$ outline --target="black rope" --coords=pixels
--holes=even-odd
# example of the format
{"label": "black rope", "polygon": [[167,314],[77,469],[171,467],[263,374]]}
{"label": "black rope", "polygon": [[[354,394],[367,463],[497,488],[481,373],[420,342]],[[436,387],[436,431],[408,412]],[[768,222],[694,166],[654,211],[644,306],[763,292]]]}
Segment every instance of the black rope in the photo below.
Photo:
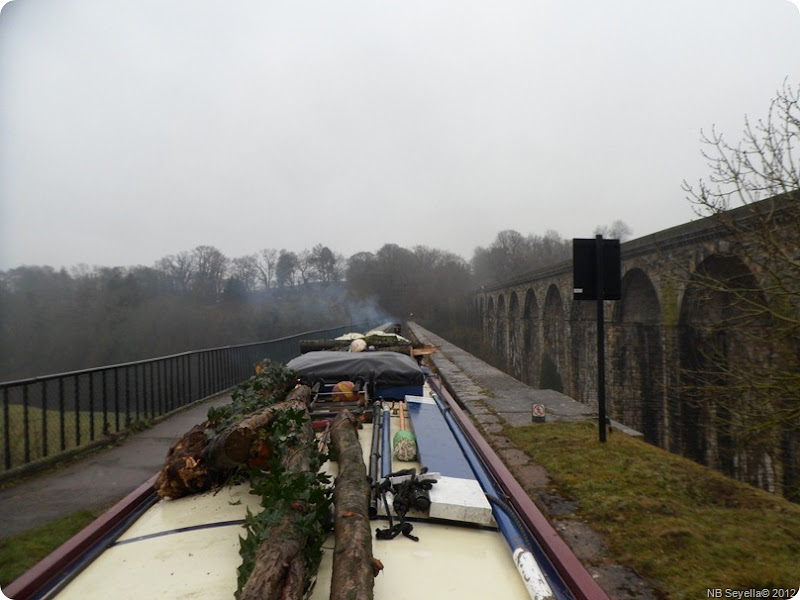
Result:
{"label": "black rope", "polygon": [[529,545],[526,550],[530,551],[534,548],[539,546],[535,539],[524,524],[522,522],[514,509],[507,503],[503,500],[491,494],[485,494],[486,498],[493,504],[501,508],[514,523],[519,531],[526,539]]}
{"label": "black rope", "polygon": [[[383,540],[393,539],[401,534],[414,541],[420,541],[417,536],[412,535],[413,524],[406,521],[406,514],[412,507],[421,510],[426,510],[430,506],[429,491],[437,480],[420,480],[416,474],[416,469],[411,468],[398,471],[383,478],[376,486],[378,492],[381,496],[389,522],[389,527],[385,529],[376,528],[376,538]],[[391,490],[394,495],[393,504],[394,512],[399,518],[399,522],[395,523],[388,505],[387,494]],[[406,480],[393,486],[390,477],[409,476]],[[422,468],[420,475],[427,473],[427,468]]]}

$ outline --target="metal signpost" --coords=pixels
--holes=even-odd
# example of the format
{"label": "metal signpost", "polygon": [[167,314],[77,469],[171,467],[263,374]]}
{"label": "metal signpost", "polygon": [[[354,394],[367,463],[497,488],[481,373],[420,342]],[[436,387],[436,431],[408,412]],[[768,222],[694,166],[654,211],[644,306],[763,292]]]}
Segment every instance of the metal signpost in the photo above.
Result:
{"label": "metal signpost", "polygon": [[600,234],[593,239],[573,239],[573,300],[595,300],[597,304],[597,339],[599,435],[601,443],[606,441],[605,370],[604,300],[619,300],[621,296],[621,274],[620,241],[615,239],[605,240]]}

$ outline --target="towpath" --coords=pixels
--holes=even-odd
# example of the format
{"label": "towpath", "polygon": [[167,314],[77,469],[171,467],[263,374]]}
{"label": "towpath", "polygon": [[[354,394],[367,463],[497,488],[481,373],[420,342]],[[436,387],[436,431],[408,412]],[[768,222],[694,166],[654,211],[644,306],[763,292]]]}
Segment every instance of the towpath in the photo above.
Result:
{"label": "towpath", "polygon": [[557,391],[534,389],[415,323],[408,323],[407,327],[420,342],[436,346],[437,350],[432,359],[448,387],[469,410],[478,422],[491,432],[496,433],[502,421],[517,426],[530,424],[532,420],[532,408],[534,404],[544,405],[547,420],[575,420],[596,417],[596,413],[587,406]]}

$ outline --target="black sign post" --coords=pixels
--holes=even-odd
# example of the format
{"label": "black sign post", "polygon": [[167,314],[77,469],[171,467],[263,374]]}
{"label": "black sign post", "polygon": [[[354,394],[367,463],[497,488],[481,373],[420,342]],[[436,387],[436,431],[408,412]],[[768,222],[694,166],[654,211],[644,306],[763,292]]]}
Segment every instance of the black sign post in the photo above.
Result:
{"label": "black sign post", "polygon": [[578,300],[597,300],[597,339],[599,438],[601,442],[606,442],[606,436],[605,369],[604,300],[617,300],[621,298],[621,260],[619,240],[604,240],[601,234],[592,239],[573,239],[573,299]]}

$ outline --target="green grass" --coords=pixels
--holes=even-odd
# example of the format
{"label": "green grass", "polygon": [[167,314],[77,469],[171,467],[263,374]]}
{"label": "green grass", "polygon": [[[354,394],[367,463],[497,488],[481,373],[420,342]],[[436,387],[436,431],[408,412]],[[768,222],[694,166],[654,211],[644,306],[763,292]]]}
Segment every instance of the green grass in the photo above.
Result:
{"label": "green grass", "polygon": [[800,579],[800,507],[779,497],[731,479],[695,463],[619,433],[612,434],[605,445],[598,443],[596,425],[581,423],[559,423],[518,428],[506,427],[503,433],[549,472],[554,485],[561,494],[579,503],[576,517],[587,521],[605,538],[616,562],[629,566],[659,586],[664,598],[679,600],[705,598],[707,587],[737,590],[798,587]]}
{"label": "green grass", "polygon": [[[62,452],[60,415],[57,410],[42,411],[39,407],[28,407],[28,433],[30,462]],[[64,418],[64,451],[69,450],[86,445],[104,437],[104,424],[102,412],[79,411],[77,419],[74,411],[65,413]],[[11,468],[25,464],[25,448],[24,444],[25,418],[23,407],[18,405],[9,406],[8,418]],[[0,410],[0,468],[4,467],[6,458],[5,437],[5,415]],[[108,432],[116,432],[116,414],[107,413]],[[125,414],[120,414],[120,429],[125,429],[126,425],[135,426],[126,423]],[[45,455],[43,441],[47,435],[47,454]],[[80,444],[77,443],[76,431],[80,431]],[[94,420],[94,440],[91,439],[92,426]]]}
{"label": "green grass", "polygon": [[82,510],[59,519],[51,523],[5,539],[0,539],[0,586],[5,587],[70,538],[95,519],[98,515],[88,510]]}

